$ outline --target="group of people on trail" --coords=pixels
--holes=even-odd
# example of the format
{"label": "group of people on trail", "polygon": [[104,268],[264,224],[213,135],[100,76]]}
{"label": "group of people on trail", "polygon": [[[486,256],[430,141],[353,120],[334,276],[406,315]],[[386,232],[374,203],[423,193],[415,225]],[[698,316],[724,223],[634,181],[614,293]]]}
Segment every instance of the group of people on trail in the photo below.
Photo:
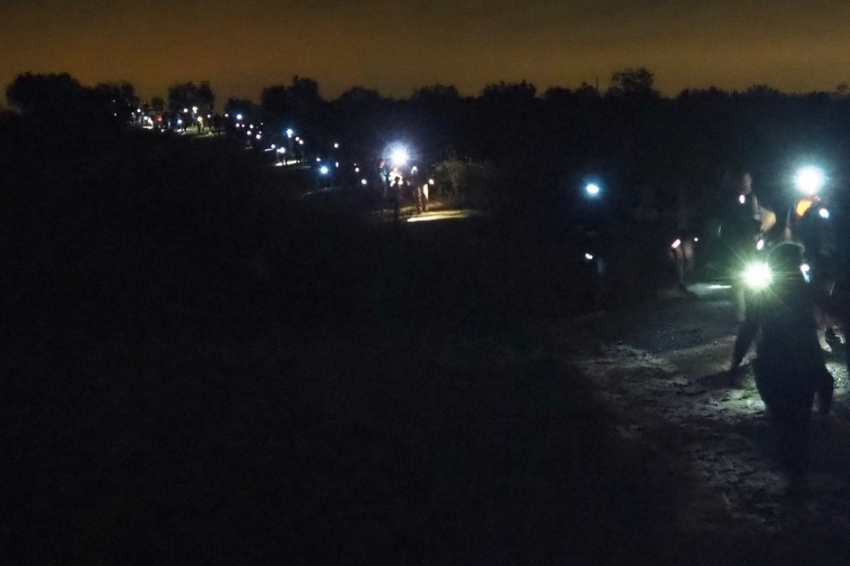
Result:
{"label": "group of people on trail", "polygon": [[404,180],[399,176],[394,176],[388,183],[388,200],[393,210],[393,218],[395,222],[399,221],[400,217],[401,204],[407,197],[412,196],[417,214],[427,211],[429,196],[429,188],[428,184],[423,184],[414,179],[413,182]]}
{"label": "group of people on trail", "polygon": [[[742,279],[734,282],[733,291],[736,317],[739,323],[730,369],[732,384],[736,382],[740,366],[751,344],[755,341],[757,354],[753,367],[756,387],[765,405],[770,425],[773,431],[778,462],[790,477],[792,487],[805,479],[813,404],[823,416],[829,414],[832,408],[834,380],[826,366],[825,354],[819,338],[820,323],[816,312],[828,312],[842,321],[848,320],[847,313],[835,308],[828,295],[819,292],[819,286],[810,284],[806,275],[808,257],[818,253],[817,249],[809,249],[798,243],[787,241],[776,245],[767,255],[766,263],[771,282],[761,289],[745,291]],[[733,269],[742,272],[746,263],[753,259],[762,223],[758,202],[752,191],[752,179],[747,172],[741,176],[737,194],[726,211],[721,231],[730,253]]]}

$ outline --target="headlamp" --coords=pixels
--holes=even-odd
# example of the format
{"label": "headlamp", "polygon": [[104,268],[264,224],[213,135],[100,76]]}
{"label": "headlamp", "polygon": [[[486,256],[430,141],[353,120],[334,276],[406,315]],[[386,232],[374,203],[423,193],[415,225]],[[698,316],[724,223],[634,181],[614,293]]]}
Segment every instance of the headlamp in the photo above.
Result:
{"label": "headlamp", "polygon": [[743,276],[745,284],[752,289],[757,290],[761,290],[767,287],[772,281],[772,274],[766,263],[761,262],[757,262],[749,265],[745,268]]}
{"label": "headlamp", "polygon": [[798,170],[794,178],[794,183],[798,190],[807,195],[816,195],[826,183],[826,177],[822,169],[812,166],[806,166]]}

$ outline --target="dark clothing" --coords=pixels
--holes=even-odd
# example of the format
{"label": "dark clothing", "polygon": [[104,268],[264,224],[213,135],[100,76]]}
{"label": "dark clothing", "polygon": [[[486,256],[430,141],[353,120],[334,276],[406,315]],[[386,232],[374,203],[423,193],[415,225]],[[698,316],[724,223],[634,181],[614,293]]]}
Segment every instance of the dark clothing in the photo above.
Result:
{"label": "dark clothing", "polygon": [[736,370],[741,364],[758,332],[758,324],[752,320],[745,320],[740,326],[736,335],[736,339],[734,344],[731,368],[732,371]]}
{"label": "dark clothing", "polygon": [[389,196],[393,209],[393,217],[394,221],[398,222],[400,218],[400,207],[402,195],[401,192],[403,188],[399,183],[394,182],[389,188]]}
{"label": "dark clothing", "polygon": [[810,286],[804,280],[801,272],[773,274],[778,284],[766,288],[750,301],[747,310],[747,323],[761,330],[757,343],[757,359],[754,365],[756,385],[777,435],[779,461],[790,471],[798,470],[805,464],[808,441],[810,416],[815,393],[819,390],[822,397],[829,393],[830,400],[833,382],[825,365],[824,355],[819,343]]}
{"label": "dark clothing", "polygon": [[834,219],[821,217],[821,211],[829,211],[824,207],[817,205],[809,208],[799,221],[796,229],[798,241],[804,246],[806,259],[812,269],[814,275],[818,280],[834,279],[837,260],[837,242],[834,227]]}
{"label": "dark clothing", "polygon": [[754,194],[750,193],[745,195],[737,194],[727,200],[721,214],[722,219],[721,228],[721,238],[733,255],[730,267],[737,273],[755,252],[756,237],[759,233],[761,226],[757,199]]}

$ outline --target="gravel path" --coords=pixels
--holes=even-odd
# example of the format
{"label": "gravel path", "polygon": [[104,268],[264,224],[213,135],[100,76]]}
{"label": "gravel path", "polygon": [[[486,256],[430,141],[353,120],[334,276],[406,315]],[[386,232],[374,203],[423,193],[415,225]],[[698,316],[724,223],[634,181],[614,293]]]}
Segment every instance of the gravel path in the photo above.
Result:
{"label": "gravel path", "polygon": [[[584,346],[569,353],[598,387],[601,395],[622,419],[621,432],[658,443],[689,469],[697,484],[692,508],[682,511],[682,521],[691,521],[703,529],[713,524],[742,531],[783,535],[809,529],[841,541],[850,531],[850,387],[842,350],[828,354],[828,367],[836,381],[836,406],[831,416],[814,418],[811,466],[808,489],[801,494],[789,495],[787,480],[778,471],[771,456],[771,441],[762,404],[754,384],[749,354],[737,385],[732,387],[725,372],[734,340],[734,326],[730,324],[731,310],[723,288],[712,289],[700,285],[693,294],[669,296],[657,304],[617,315],[600,314],[583,319],[578,325],[586,338]],[[562,345],[568,342],[562,334]]]}

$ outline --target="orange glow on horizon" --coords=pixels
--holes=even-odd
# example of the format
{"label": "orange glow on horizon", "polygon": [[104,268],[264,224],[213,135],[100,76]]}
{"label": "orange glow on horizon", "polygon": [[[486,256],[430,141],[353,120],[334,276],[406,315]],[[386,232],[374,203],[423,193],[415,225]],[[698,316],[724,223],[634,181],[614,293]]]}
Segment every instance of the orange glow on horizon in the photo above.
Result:
{"label": "orange glow on horizon", "polygon": [[0,4],[0,79],[5,87],[20,72],[68,72],[88,86],[102,81],[129,80],[143,98],[165,95],[168,86],[177,82],[209,80],[220,102],[231,96],[258,100],[262,87],[289,82],[294,74],[317,79],[324,97],[332,100],[353,86],[372,87],[385,96],[406,97],[417,87],[437,83],[457,86],[463,95],[477,95],[485,85],[500,81],[530,80],[541,92],[552,85],[574,88],[585,82],[606,88],[611,73],[627,67],[646,67],[655,74],[657,88],[671,96],[686,88],[745,89],[752,84],[767,84],[786,91],[832,90],[849,79],[844,74],[846,52],[850,50],[850,7],[840,4],[816,10],[788,1],[755,0],[745,6],[728,0],[714,0],[697,6],[660,3],[649,5],[619,0],[593,5],[577,0],[481,0],[473,4],[436,0],[429,3],[375,0],[354,3],[335,0],[313,3],[264,0],[209,0],[203,3],[176,4],[152,0],[143,8],[101,0],[70,3],[64,0],[7,0]]}

